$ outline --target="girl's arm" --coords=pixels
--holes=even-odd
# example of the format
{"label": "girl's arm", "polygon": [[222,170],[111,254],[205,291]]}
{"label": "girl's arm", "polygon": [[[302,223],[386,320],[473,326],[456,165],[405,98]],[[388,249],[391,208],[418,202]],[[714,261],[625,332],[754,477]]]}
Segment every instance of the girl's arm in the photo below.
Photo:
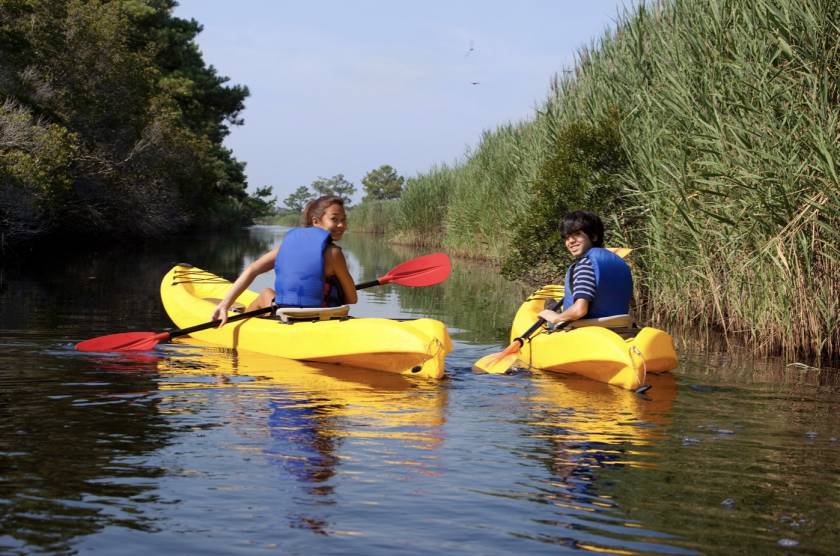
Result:
{"label": "girl's arm", "polygon": [[221,319],[220,327],[227,321],[227,313],[231,305],[251,284],[258,275],[273,269],[279,248],[276,248],[264,254],[246,267],[234,283],[231,288],[217,306],[212,315],[212,320]]}
{"label": "girl's arm", "polygon": [[344,255],[340,248],[334,245],[329,245],[325,254],[326,263],[324,272],[328,275],[334,275],[337,279],[340,285],[344,297],[343,302],[347,304],[355,304],[358,300],[357,294],[353,280],[349,273]]}

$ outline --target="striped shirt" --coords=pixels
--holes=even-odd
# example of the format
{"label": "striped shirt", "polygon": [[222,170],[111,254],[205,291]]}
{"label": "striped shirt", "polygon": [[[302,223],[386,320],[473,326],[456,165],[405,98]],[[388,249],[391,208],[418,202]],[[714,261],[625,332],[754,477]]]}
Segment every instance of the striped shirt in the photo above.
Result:
{"label": "striped shirt", "polygon": [[585,299],[591,301],[594,299],[596,290],[596,282],[594,269],[592,261],[585,255],[572,265],[572,300]]}

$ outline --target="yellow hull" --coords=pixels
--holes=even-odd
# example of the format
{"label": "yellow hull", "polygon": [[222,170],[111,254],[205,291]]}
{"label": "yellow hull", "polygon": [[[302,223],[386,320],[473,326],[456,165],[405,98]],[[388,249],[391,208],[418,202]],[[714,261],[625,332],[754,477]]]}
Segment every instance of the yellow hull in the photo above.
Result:
{"label": "yellow hull", "polygon": [[[194,332],[193,336],[203,341],[229,349],[244,350],[297,360],[337,364],[441,380],[444,375],[445,355],[453,349],[445,325],[439,321],[425,318],[408,321],[397,321],[379,318],[365,318],[286,324],[274,319],[252,318],[216,328]],[[172,267],[161,282],[161,296],[166,312],[177,327],[184,328],[209,320],[215,306],[231,287],[230,282],[203,270],[186,265]],[[248,289],[236,301],[246,306],[258,295]]]}
{"label": "yellow hull", "polygon": [[[671,336],[665,332],[651,327],[644,327],[632,338],[626,340],[610,329],[594,326],[549,333],[543,330],[537,333],[521,349],[519,358],[525,365],[543,370],[562,373],[572,373],[627,389],[635,389],[644,384],[647,373],[661,373],[677,367],[677,357]],[[521,305],[515,317],[511,331],[511,341],[526,331],[539,318],[538,314],[544,307],[545,297],[533,296]],[[557,295],[557,290],[551,290],[553,295]]]}
{"label": "yellow hull", "polygon": [[[161,390],[205,389],[209,387],[245,389],[268,389],[272,391],[280,387],[284,397],[297,401],[296,406],[316,406],[323,412],[321,416],[341,417],[343,420],[319,419],[318,428],[332,436],[350,436],[363,437],[373,435],[412,440],[427,448],[438,447],[442,441],[438,430],[445,422],[446,390],[430,383],[426,388],[407,376],[341,365],[292,360],[250,352],[234,352],[193,339],[186,339],[194,345],[201,347],[199,361],[190,361],[183,358],[161,358],[157,363],[157,370],[168,377],[158,385]],[[345,418],[363,417],[367,425],[362,431],[340,428]],[[207,376],[215,377],[216,381],[208,385]],[[191,380],[193,376],[202,377],[200,381]],[[236,377],[252,379],[236,381]],[[425,462],[417,462],[416,466],[423,466]]]}

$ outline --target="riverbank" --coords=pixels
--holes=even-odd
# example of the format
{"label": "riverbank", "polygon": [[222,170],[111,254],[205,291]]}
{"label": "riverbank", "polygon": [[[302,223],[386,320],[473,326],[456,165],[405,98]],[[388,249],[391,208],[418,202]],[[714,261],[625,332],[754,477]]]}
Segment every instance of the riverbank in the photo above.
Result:
{"label": "riverbank", "polygon": [[700,3],[672,0],[626,12],[616,29],[580,52],[575,70],[555,78],[548,97],[530,121],[504,125],[483,135],[478,145],[457,165],[436,167],[409,180],[400,200],[358,205],[351,213],[356,230],[381,231],[396,241],[443,248],[459,255],[485,257],[500,264],[506,276],[532,282],[558,278],[566,262],[556,223],[566,210],[584,207],[604,215],[608,228],[607,244],[633,246],[637,280],[636,296],[647,315],[675,326],[709,328],[764,354],[779,353],[816,360],[837,358],[840,348],[840,220],[840,184],[837,167],[840,154],[840,11],[831,3],[772,0]]}

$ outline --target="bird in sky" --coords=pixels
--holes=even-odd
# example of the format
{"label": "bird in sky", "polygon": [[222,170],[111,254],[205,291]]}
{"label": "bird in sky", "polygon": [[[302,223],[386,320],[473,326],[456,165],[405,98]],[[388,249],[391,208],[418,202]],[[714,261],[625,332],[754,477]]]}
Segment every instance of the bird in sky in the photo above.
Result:
{"label": "bird in sky", "polygon": [[470,40],[469,44],[469,48],[467,52],[466,52],[464,56],[467,57],[475,50],[474,45],[474,41]]}

